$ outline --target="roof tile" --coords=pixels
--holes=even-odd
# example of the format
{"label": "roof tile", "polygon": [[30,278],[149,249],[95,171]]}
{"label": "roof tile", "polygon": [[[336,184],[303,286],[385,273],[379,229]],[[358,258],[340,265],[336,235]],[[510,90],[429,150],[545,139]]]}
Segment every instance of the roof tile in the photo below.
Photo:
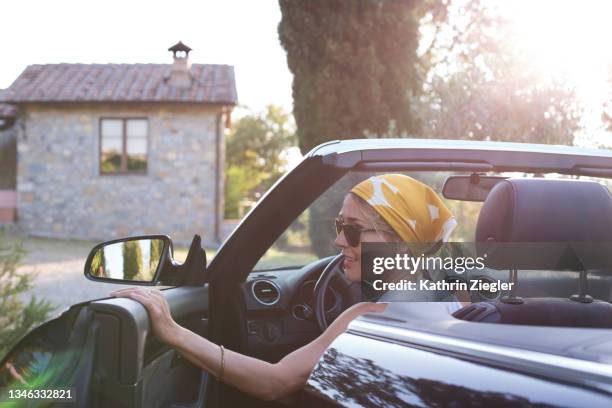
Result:
{"label": "roof tile", "polygon": [[3,96],[6,101],[14,103],[41,102],[105,102],[109,101],[132,102],[186,102],[236,104],[237,98],[233,67],[227,65],[193,64],[190,71],[193,79],[190,88],[184,89],[174,87],[168,81],[171,71],[171,65],[165,64],[47,64],[47,65],[29,65],[5,92]]}

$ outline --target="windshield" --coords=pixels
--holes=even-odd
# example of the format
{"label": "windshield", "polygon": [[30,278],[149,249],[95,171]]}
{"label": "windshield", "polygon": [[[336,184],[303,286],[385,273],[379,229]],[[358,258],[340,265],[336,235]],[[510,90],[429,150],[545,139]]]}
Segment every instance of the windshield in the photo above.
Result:
{"label": "windshield", "polygon": [[[334,221],[341,207],[345,195],[354,186],[361,181],[384,172],[349,172],[319,197],[298,217],[292,223],[268,250],[256,265],[255,270],[286,269],[303,266],[313,261],[339,252],[334,243],[335,236]],[[450,240],[454,242],[474,242],[475,229],[482,203],[447,199],[442,196],[442,189],[448,177],[459,174],[468,175],[470,173],[431,171],[413,172],[401,172],[430,186],[440,196],[456,218],[458,224],[452,235]],[[507,177],[577,178],[572,176],[556,174],[513,173],[488,173],[487,175]],[[583,180],[593,180],[607,186],[609,191],[612,186],[612,180],[599,178],[585,177],[579,177]]]}

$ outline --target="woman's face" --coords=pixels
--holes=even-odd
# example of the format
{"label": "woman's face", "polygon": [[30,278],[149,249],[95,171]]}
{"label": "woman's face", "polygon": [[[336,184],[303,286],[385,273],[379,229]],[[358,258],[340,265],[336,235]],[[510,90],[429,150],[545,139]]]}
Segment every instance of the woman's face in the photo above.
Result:
{"label": "woman's face", "polygon": [[361,280],[361,242],[388,242],[384,232],[375,231],[375,227],[372,222],[365,217],[362,210],[352,194],[347,194],[345,198],[338,217],[346,224],[354,225],[363,230],[370,230],[361,232],[360,241],[357,247],[350,246],[343,231],[336,237],[335,244],[341,251],[345,258],[342,265],[348,279],[353,282],[357,282]]}

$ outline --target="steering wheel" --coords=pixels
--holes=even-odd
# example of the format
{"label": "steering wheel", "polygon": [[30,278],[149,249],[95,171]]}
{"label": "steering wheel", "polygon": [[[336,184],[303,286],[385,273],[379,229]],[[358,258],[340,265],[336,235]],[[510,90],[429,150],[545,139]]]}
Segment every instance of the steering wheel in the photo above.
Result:
{"label": "steering wheel", "polygon": [[344,255],[339,254],[330,261],[322,272],[315,285],[314,292],[314,313],[321,332],[325,331],[328,325],[325,309],[325,294],[332,280],[338,282],[334,287],[340,291],[345,303],[345,308],[359,300],[360,295],[360,291],[356,292],[352,289],[358,285],[349,284],[342,275],[343,273],[340,267],[344,259]]}

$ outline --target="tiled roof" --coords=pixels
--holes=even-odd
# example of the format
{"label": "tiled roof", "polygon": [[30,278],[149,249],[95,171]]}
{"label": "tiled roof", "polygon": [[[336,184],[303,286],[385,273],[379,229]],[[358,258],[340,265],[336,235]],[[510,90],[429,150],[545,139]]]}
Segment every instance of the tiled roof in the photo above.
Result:
{"label": "tiled roof", "polygon": [[28,66],[4,93],[5,101],[15,103],[40,102],[182,102],[236,104],[237,98],[233,66],[224,65],[192,64],[190,71],[192,82],[189,88],[181,88],[171,85],[168,80],[173,66],[169,64],[48,64]]}

